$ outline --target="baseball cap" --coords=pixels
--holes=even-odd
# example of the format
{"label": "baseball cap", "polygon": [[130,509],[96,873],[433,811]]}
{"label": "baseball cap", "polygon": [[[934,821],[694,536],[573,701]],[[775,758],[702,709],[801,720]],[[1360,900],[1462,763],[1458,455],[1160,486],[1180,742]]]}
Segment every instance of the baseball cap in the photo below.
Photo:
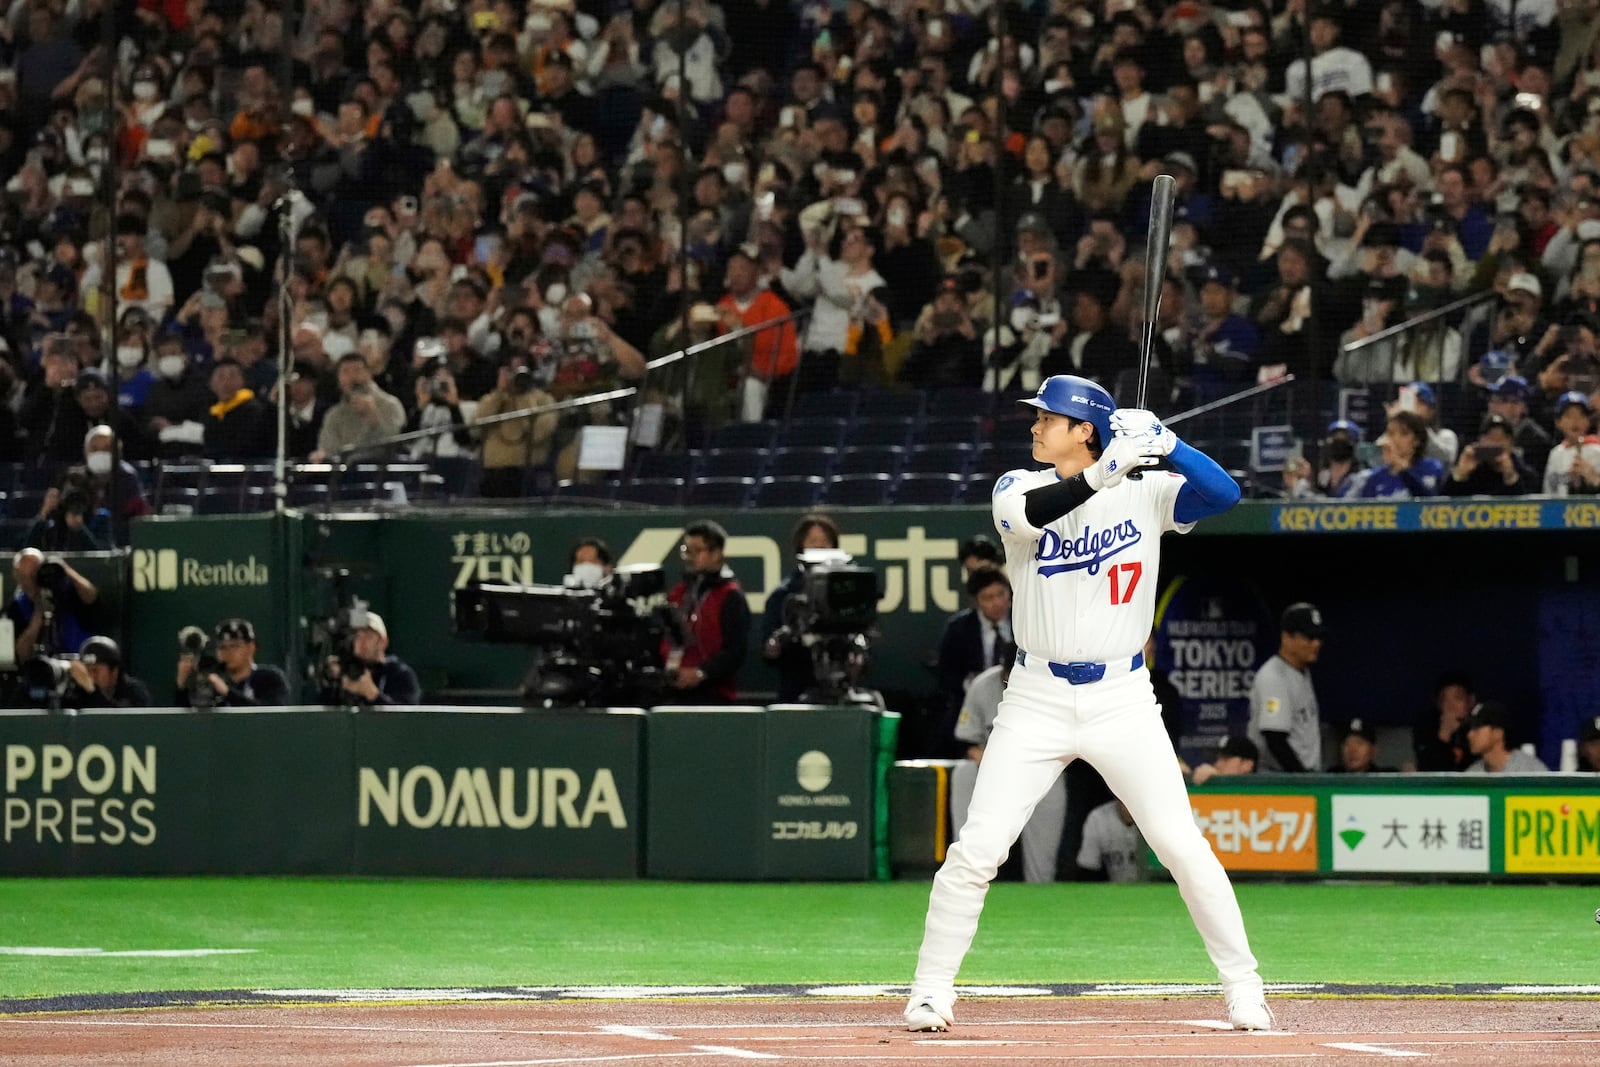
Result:
{"label": "baseball cap", "polygon": [[1508,375],[1491,388],[1490,393],[1493,398],[1505,400],[1526,400],[1531,394],[1530,386],[1526,379],[1518,375]]}
{"label": "baseball cap", "polygon": [[1514,424],[1504,415],[1497,413],[1489,413],[1482,420],[1480,426],[1480,433],[1485,433],[1493,429],[1499,429],[1514,437],[1515,433]]}
{"label": "baseball cap", "polygon": [[232,640],[250,643],[255,642],[256,638],[253,624],[248,620],[240,618],[230,618],[218,623],[215,630],[215,637],[218,642]]}
{"label": "baseball cap", "polygon": [[1505,728],[1507,724],[1507,717],[1506,710],[1503,704],[1497,701],[1485,701],[1474,707],[1467,719],[1467,726],[1469,730],[1484,726]]}
{"label": "baseball cap", "polygon": [[1569,407],[1576,406],[1581,408],[1587,413],[1592,413],[1593,409],[1592,404],[1587,394],[1577,390],[1570,390],[1561,394],[1557,399],[1554,406],[1554,415],[1559,418]]}
{"label": "baseball cap", "polygon": [[79,661],[87,665],[106,665],[116,667],[121,665],[122,659],[119,647],[111,638],[103,636],[94,636],[85,641],[80,650]]}
{"label": "baseball cap", "polygon": [[1300,635],[1313,639],[1320,639],[1323,635],[1323,620],[1319,610],[1313,605],[1307,602],[1298,602],[1287,607],[1282,614],[1279,627],[1283,633]]}
{"label": "baseball cap", "polygon": [[1433,386],[1425,382],[1411,382],[1410,386],[1414,392],[1416,400],[1431,407],[1437,407],[1437,399]]}
{"label": "baseball cap", "polygon": [[1259,762],[1259,749],[1255,743],[1245,736],[1230,736],[1224,738],[1218,748],[1217,754],[1219,758],[1226,757],[1237,757]]}
{"label": "baseball cap", "polygon": [[1580,733],[1580,742],[1586,742],[1600,739],[1600,715],[1583,721]]}
{"label": "baseball cap", "polygon": [[1051,237],[1053,232],[1042,215],[1035,212],[1029,212],[1022,215],[1017,221],[1016,228],[1016,233],[1032,233],[1041,237]]}
{"label": "baseball cap", "polygon": [[1206,268],[1202,275],[1202,284],[1209,283],[1215,283],[1231,289],[1235,283],[1234,274],[1223,266],[1211,265]]}
{"label": "baseball cap", "polygon": [[1368,720],[1359,717],[1349,720],[1341,736],[1345,738],[1352,736],[1359,736],[1372,743],[1376,743],[1376,729]]}
{"label": "baseball cap", "polygon": [[1542,284],[1536,276],[1526,271],[1521,271],[1512,275],[1507,282],[1507,293],[1522,292],[1530,294],[1536,298],[1542,298]]}
{"label": "baseball cap", "polygon": [[1331,435],[1337,432],[1344,432],[1350,435],[1354,440],[1359,441],[1363,438],[1363,430],[1354,422],[1347,419],[1336,419],[1327,425],[1326,434]]}
{"label": "baseball cap", "polygon": [[1170,152],[1163,158],[1163,162],[1170,167],[1181,167],[1185,169],[1192,175],[1198,174],[1198,168],[1193,156],[1189,153],[1180,150]]}
{"label": "baseball cap", "polygon": [[75,391],[81,393],[94,388],[109,390],[108,380],[103,372],[96,368],[86,368],[79,372],[75,381]]}
{"label": "baseball cap", "polygon": [[366,628],[374,631],[387,642],[389,637],[386,624],[382,616],[375,612],[368,611],[366,614]]}

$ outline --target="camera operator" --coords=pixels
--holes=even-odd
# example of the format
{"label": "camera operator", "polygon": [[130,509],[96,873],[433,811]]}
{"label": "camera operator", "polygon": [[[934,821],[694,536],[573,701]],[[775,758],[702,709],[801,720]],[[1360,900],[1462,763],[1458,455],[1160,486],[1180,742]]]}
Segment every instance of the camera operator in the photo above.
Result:
{"label": "camera operator", "polygon": [[[510,419],[492,424],[482,430],[483,444],[481,494],[486,497],[516,497],[522,495],[523,475],[526,468],[545,465],[550,458],[551,444],[561,418],[554,411],[520,419]],[[495,388],[479,401],[475,418],[481,420],[511,412],[548,407],[555,399],[536,384],[535,376],[522,355],[514,355],[499,368]]]}
{"label": "camera operator", "polygon": [[581,538],[574,546],[569,556],[569,570],[563,584],[569,587],[593,589],[600,587],[608,581],[614,573],[615,562],[614,555],[605,541],[592,537]]}
{"label": "camera operator", "polygon": [[151,697],[145,684],[122,670],[122,658],[119,646],[110,637],[94,636],[82,645],[78,659],[71,662],[70,675],[73,683],[63,696],[63,706],[77,708],[141,708],[151,706]]}
{"label": "camera operator", "polygon": [[75,385],[80,370],[77,339],[65,334],[52,334],[44,340],[41,361],[43,373],[32,380],[16,417],[23,431],[28,459],[63,463],[75,461],[81,454],[81,443],[90,424],[79,403]]}
{"label": "camera operator", "polygon": [[20,662],[38,655],[54,655],[66,649],[78,648],[92,635],[82,620],[82,609],[99,599],[95,585],[58,557],[47,558],[37,548],[24,548],[13,559],[13,575],[17,590],[3,612],[14,624],[16,659]]}
{"label": "camera operator", "polygon": [[[762,621],[762,657],[777,669],[779,677],[776,699],[778,703],[790,703],[800,700],[804,692],[813,686],[815,671],[812,655],[785,625],[785,610],[790,597],[801,592],[804,587],[806,568],[799,564],[784,583],[767,598]],[[838,549],[840,533],[836,523],[826,515],[812,513],[802,517],[795,527],[792,537],[795,556],[810,549]]]}
{"label": "camera operator", "polygon": [[376,613],[368,611],[365,615],[365,625],[355,630],[351,637],[347,655],[330,658],[324,669],[325,685],[322,696],[323,702],[331,705],[414,706],[421,701],[421,690],[415,671],[396,656],[387,653],[389,638],[385,620]]}
{"label": "camera operator", "polygon": [[667,593],[678,623],[675,633],[663,639],[662,650],[669,686],[677,691],[678,701],[703,704],[733,703],[737,694],[736,676],[746,656],[750,617],[748,605],[739,583],[725,563],[726,530],[713,521],[699,521],[686,526],[680,548],[686,575]]}
{"label": "camera operator", "polygon": [[[453,457],[470,454],[474,444],[461,407],[462,402],[454,375],[443,358],[439,357],[423,365],[421,372],[414,380],[414,405],[405,427],[406,431],[433,430],[438,434],[414,442],[410,447],[413,460],[433,456]],[[456,427],[453,432],[443,433],[444,427]]]}
{"label": "camera operator", "polygon": [[311,454],[311,462],[323,462],[337,457],[349,448],[379,441],[398,434],[407,420],[402,402],[375,386],[366,358],[358,352],[347,352],[337,362],[337,376],[342,399],[327,411],[319,434],[317,450]]}
{"label": "camera operator", "polygon": [[[185,651],[179,655],[176,677],[176,707],[246,707],[250,706],[281,707],[288,703],[288,683],[282,671],[273,666],[258,666],[255,662],[257,646],[253,623],[243,618],[230,618],[218,623],[213,646],[218,669],[196,676],[197,667],[201,662],[196,653]],[[209,685],[215,696],[207,705],[195,699],[194,686]]]}

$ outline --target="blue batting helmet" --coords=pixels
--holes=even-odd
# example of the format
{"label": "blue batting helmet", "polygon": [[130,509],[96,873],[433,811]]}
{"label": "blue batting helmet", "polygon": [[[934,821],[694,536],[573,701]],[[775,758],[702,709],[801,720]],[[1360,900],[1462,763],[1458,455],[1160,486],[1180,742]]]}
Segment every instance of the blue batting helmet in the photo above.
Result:
{"label": "blue batting helmet", "polygon": [[1073,375],[1055,375],[1045,379],[1034,398],[1020,400],[1019,403],[1091,423],[1098,433],[1098,446],[1103,449],[1110,443],[1112,436],[1110,419],[1117,406],[1111,395],[1093,380]]}

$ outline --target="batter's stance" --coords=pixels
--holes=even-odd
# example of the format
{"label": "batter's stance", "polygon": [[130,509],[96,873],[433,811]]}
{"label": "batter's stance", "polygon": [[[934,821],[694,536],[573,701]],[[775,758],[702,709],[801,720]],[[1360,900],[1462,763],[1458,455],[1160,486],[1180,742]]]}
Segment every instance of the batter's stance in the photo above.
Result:
{"label": "batter's stance", "polygon": [[[988,886],[1038,802],[1071,760],[1082,757],[1095,767],[1133,815],[1143,835],[1174,878],[1221,979],[1234,1029],[1271,1029],[1272,1020],[1231,883],[1193,819],[1187,792],[1141,654],[1154,617],[1160,536],[1168,530],[1187,532],[1197,520],[1232,508],[1241,494],[1231,477],[1211,459],[1181,441],[1148,410],[1116,409],[1111,395],[1088,379],[1060,374],[1046,380],[1028,404],[1039,410],[1032,430],[1034,458],[1055,470],[1012,470],[996,482],[992,507],[1015,593],[1012,619],[1018,654],[979,772],[966,823],[935,878],[905,1022],[912,1031],[944,1031],[953,1024],[954,980],[974,935]],[[1174,471],[1126,477],[1167,457]]]}

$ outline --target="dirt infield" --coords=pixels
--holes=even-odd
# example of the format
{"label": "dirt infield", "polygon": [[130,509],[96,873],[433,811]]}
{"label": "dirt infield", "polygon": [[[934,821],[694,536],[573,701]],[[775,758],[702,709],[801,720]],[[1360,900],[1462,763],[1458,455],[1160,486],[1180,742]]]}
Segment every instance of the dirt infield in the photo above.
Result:
{"label": "dirt infield", "polygon": [[24,1065],[198,1065],[204,1067],[339,1065],[343,1067],[496,1067],[635,1063],[673,1067],[757,1060],[809,1067],[975,1063],[1056,1064],[1091,1062],[1177,1064],[1296,1061],[1325,1065],[1377,1064],[1390,1059],[1515,1067],[1600,1062],[1600,1001],[1558,999],[1358,999],[1279,996],[1273,1000],[1280,1030],[1257,1034],[1228,1032],[1217,998],[1148,996],[962,1000],[956,1029],[947,1034],[910,1034],[898,1027],[899,1000],[679,999],[197,1008],[26,1014],[0,1017],[0,1063]]}

